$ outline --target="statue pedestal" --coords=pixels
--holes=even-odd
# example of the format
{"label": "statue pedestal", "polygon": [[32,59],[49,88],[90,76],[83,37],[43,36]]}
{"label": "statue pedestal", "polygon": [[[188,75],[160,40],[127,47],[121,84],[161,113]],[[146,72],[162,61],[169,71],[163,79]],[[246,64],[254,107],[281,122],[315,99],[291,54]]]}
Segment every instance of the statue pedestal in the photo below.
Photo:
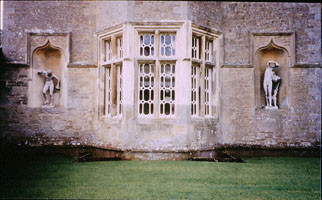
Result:
{"label": "statue pedestal", "polygon": [[56,106],[52,105],[46,104],[41,106],[43,108],[54,108]]}
{"label": "statue pedestal", "polygon": [[276,106],[266,106],[265,109],[272,110],[278,109],[278,107]]}

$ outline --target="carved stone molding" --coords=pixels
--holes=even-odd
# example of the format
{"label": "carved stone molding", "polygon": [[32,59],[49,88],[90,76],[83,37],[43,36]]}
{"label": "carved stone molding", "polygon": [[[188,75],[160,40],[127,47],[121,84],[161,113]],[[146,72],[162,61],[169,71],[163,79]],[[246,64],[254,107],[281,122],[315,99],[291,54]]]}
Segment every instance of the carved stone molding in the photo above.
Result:
{"label": "carved stone molding", "polygon": [[281,83],[277,103],[281,108],[289,108],[289,76],[290,71],[291,67],[295,64],[295,34],[292,32],[262,32],[258,33],[251,33],[251,50],[250,59],[254,68],[254,81],[255,108],[261,108],[265,107],[265,97],[263,85],[263,80],[265,68],[268,61],[273,61],[278,62],[280,66],[276,73],[283,80]]}
{"label": "carved stone molding", "polygon": [[273,44],[278,47],[285,48],[283,49],[287,51],[289,57],[290,65],[291,66],[292,66],[296,63],[295,52],[295,33],[293,32],[255,32],[251,33],[251,42],[250,49],[251,47],[250,56],[250,60],[252,65],[254,62],[254,54],[255,56],[257,50],[264,48],[271,44]]}
{"label": "carved stone molding", "polygon": [[238,65],[228,64],[224,64],[226,65],[221,65],[220,68],[253,68],[253,66],[251,65]]}
{"label": "carved stone molding", "polygon": [[95,68],[98,66],[92,63],[69,63],[67,67],[70,68]]}
{"label": "carved stone molding", "polygon": [[26,45],[27,49],[26,54],[26,62],[30,67],[29,73],[28,92],[28,107],[40,107],[42,103],[43,99],[41,91],[44,86],[44,81],[38,74],[39,71],[46,71],[50,70],[61,80],[62,86],[58,92],[54,93],[54,104],[57,106],[66,106],[67,98],[68,79],[67,66],[70,61],[70,32],[43,32],[39,31],[37,32],[26,32],[27,36]]}
{"label": "carved stone molding", "polygon": [[322,64],[317,63],[313,63],[309,64],[311,63],[307,63],[305,64],[296,64],[291,68],[322,68]]}

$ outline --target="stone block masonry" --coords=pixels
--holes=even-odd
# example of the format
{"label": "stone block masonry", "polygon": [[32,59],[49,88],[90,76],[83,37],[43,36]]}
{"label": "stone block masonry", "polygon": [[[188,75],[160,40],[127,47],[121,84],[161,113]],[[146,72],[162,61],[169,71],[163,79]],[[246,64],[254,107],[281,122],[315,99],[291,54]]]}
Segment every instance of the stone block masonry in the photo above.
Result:
{"label": "stone block masonry", "polygon": [[[217,148],[251,147],[264,148],[320,148],[321,135],[321,4],[314,3],[216,2],[189,1],[185,2],[173,1],[158,2],[152,1],[49,1],[39,2],[3,1],[3,27],[1,38],[2,53],[0,60],[0,131],[2,139],[15,141],[18,145],[43,146],[87,146],[124,151],[124,157],[131,159],[188,159],[189,152],[212,151]],[[62,77],[61,103],[51,109],[38,106],[31,107],[29,103],[35,93],[30,84],[34,79],[35,70],[43,69],[45,64],[48,69],[56,67]],[[280,108],[276,110],[264,110],[261,105],[263,66],[269,60],[282,61],[280,74],[282,78]],[[161,64],[168,62],[175,65],[174,80],[175,101],[175,115],[171,117],[161,117],[160,110]],[[146,62],[153,63],[153,85],[154,96],[143,101],[154,105],[153,116],[139,116],[138,93],[139,77],[139,65]],[[192,116],[191,105],[191,64],[199,66],[198,82],[200,115]],[[205,117],[203,108],[207,98],[203,89],[206,85],[203,67],[212,68],[211,87],[213,116]],[[139,34],[153,34],[154,56],[147,58],[139,57]],[[161,34],[169,34],[175,36],[175,43],[170,45],[176,52],[173,57],[161,57]],[[208,40],[213,40],[213,60],[205,61],[204,49]],[[192,57],[192,37],[201,39],[199,47],[200,58]],[[108,92],[112,95],[111,104],[113,111],[110,117],[102,112],[107,104]],[[103,59],[110,50],[113,62]],[[121,101],[123,110],[117,115],[117,109]],[[108,69],[112,76],[107,77]],[[38,101],[42,100],[39,92]],[[123,57],[118,57],[121,51]],[[112,89],[108,91],[109,83]]]}

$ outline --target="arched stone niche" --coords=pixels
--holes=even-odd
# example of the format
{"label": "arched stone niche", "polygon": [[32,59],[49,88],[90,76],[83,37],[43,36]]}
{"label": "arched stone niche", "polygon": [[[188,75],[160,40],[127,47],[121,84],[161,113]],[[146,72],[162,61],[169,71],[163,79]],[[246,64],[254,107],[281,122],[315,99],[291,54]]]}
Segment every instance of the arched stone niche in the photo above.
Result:
{"label": "arched stone niche", "polygon": [[256,108],[262,108],[266,106],[265,93],[263,87],[264,74],[268,61],[274,61],[280,64],[280,65],[276,71],[276,74],[282,79],[281,84],[279,88],[277,99],[277,103],[278,107],[284,109],[289,107],[289,91],[288,93],[289,87],[289,79],[290,59],[289,52],[284,48],[277,45],[271,40],[269,44],[265,46],[260,48],[256,51],[254,60],[255,72],[255,90]]}
{"label": "arched stone niche", "polygon": [[61,90],[55,90],[53,97],[54,97],[54,105],[59,106],[64,105],[63,92],[64,88],[63,75],[64,66],[66,66],[65,60],[65,56],[63,52],[60,48],[55,46],[48,40],[46,44],[35,49],[31,56],[31,71],[30,75],[31,77],[31,81],[29,86],[28,99],[28,107],[39,107],[43,104],[44,100],[42,93],[45,81],[45,77],[38,74],[39,71],[43,71],[52,70],[53,74],[57,76],[61,82]]}

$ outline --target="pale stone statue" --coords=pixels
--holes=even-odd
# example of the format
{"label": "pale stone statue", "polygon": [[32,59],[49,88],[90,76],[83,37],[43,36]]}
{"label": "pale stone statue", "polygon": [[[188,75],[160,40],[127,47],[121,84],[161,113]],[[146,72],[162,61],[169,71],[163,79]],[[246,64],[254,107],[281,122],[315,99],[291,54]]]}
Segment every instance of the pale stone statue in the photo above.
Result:
{"label": "pale stone statue", "polygon": [[268,61],[264,76],[263,86],[264,88],[266,99],[266,109],[270,109],[272,108],[276,109],[278,108],[277,103],[277,97],[278,89],[280,84],[281,78],[275,74],[274,70],[276,70],[279,66],[279,64],[277,62],[273,61]]}
{"label": "pale stone statue", "polygon": [[281,80],[281,78],[274,73],[276,72],[273,72],[273,79],[272,77],[273,85],[273,94],[272,99],[273,107],[277,109],[278,108],[277,103],[277,95]]}
{"label": "pale stone statue", "polygon": [[[55,87],[58,91],[60,89],[59,84],[60,86],[59,79],[51,72],[53,71],[49,70],[47,71],[39,71],[38,74],[40,75],[44,75],[45,77],[45,84],[43,90],[43,96],[45,101],[43,105],[48,106],[53,106],[53,100],[54,102],[53,95]],[[49,89],[49,102],[47,96],[47,92]]]}

